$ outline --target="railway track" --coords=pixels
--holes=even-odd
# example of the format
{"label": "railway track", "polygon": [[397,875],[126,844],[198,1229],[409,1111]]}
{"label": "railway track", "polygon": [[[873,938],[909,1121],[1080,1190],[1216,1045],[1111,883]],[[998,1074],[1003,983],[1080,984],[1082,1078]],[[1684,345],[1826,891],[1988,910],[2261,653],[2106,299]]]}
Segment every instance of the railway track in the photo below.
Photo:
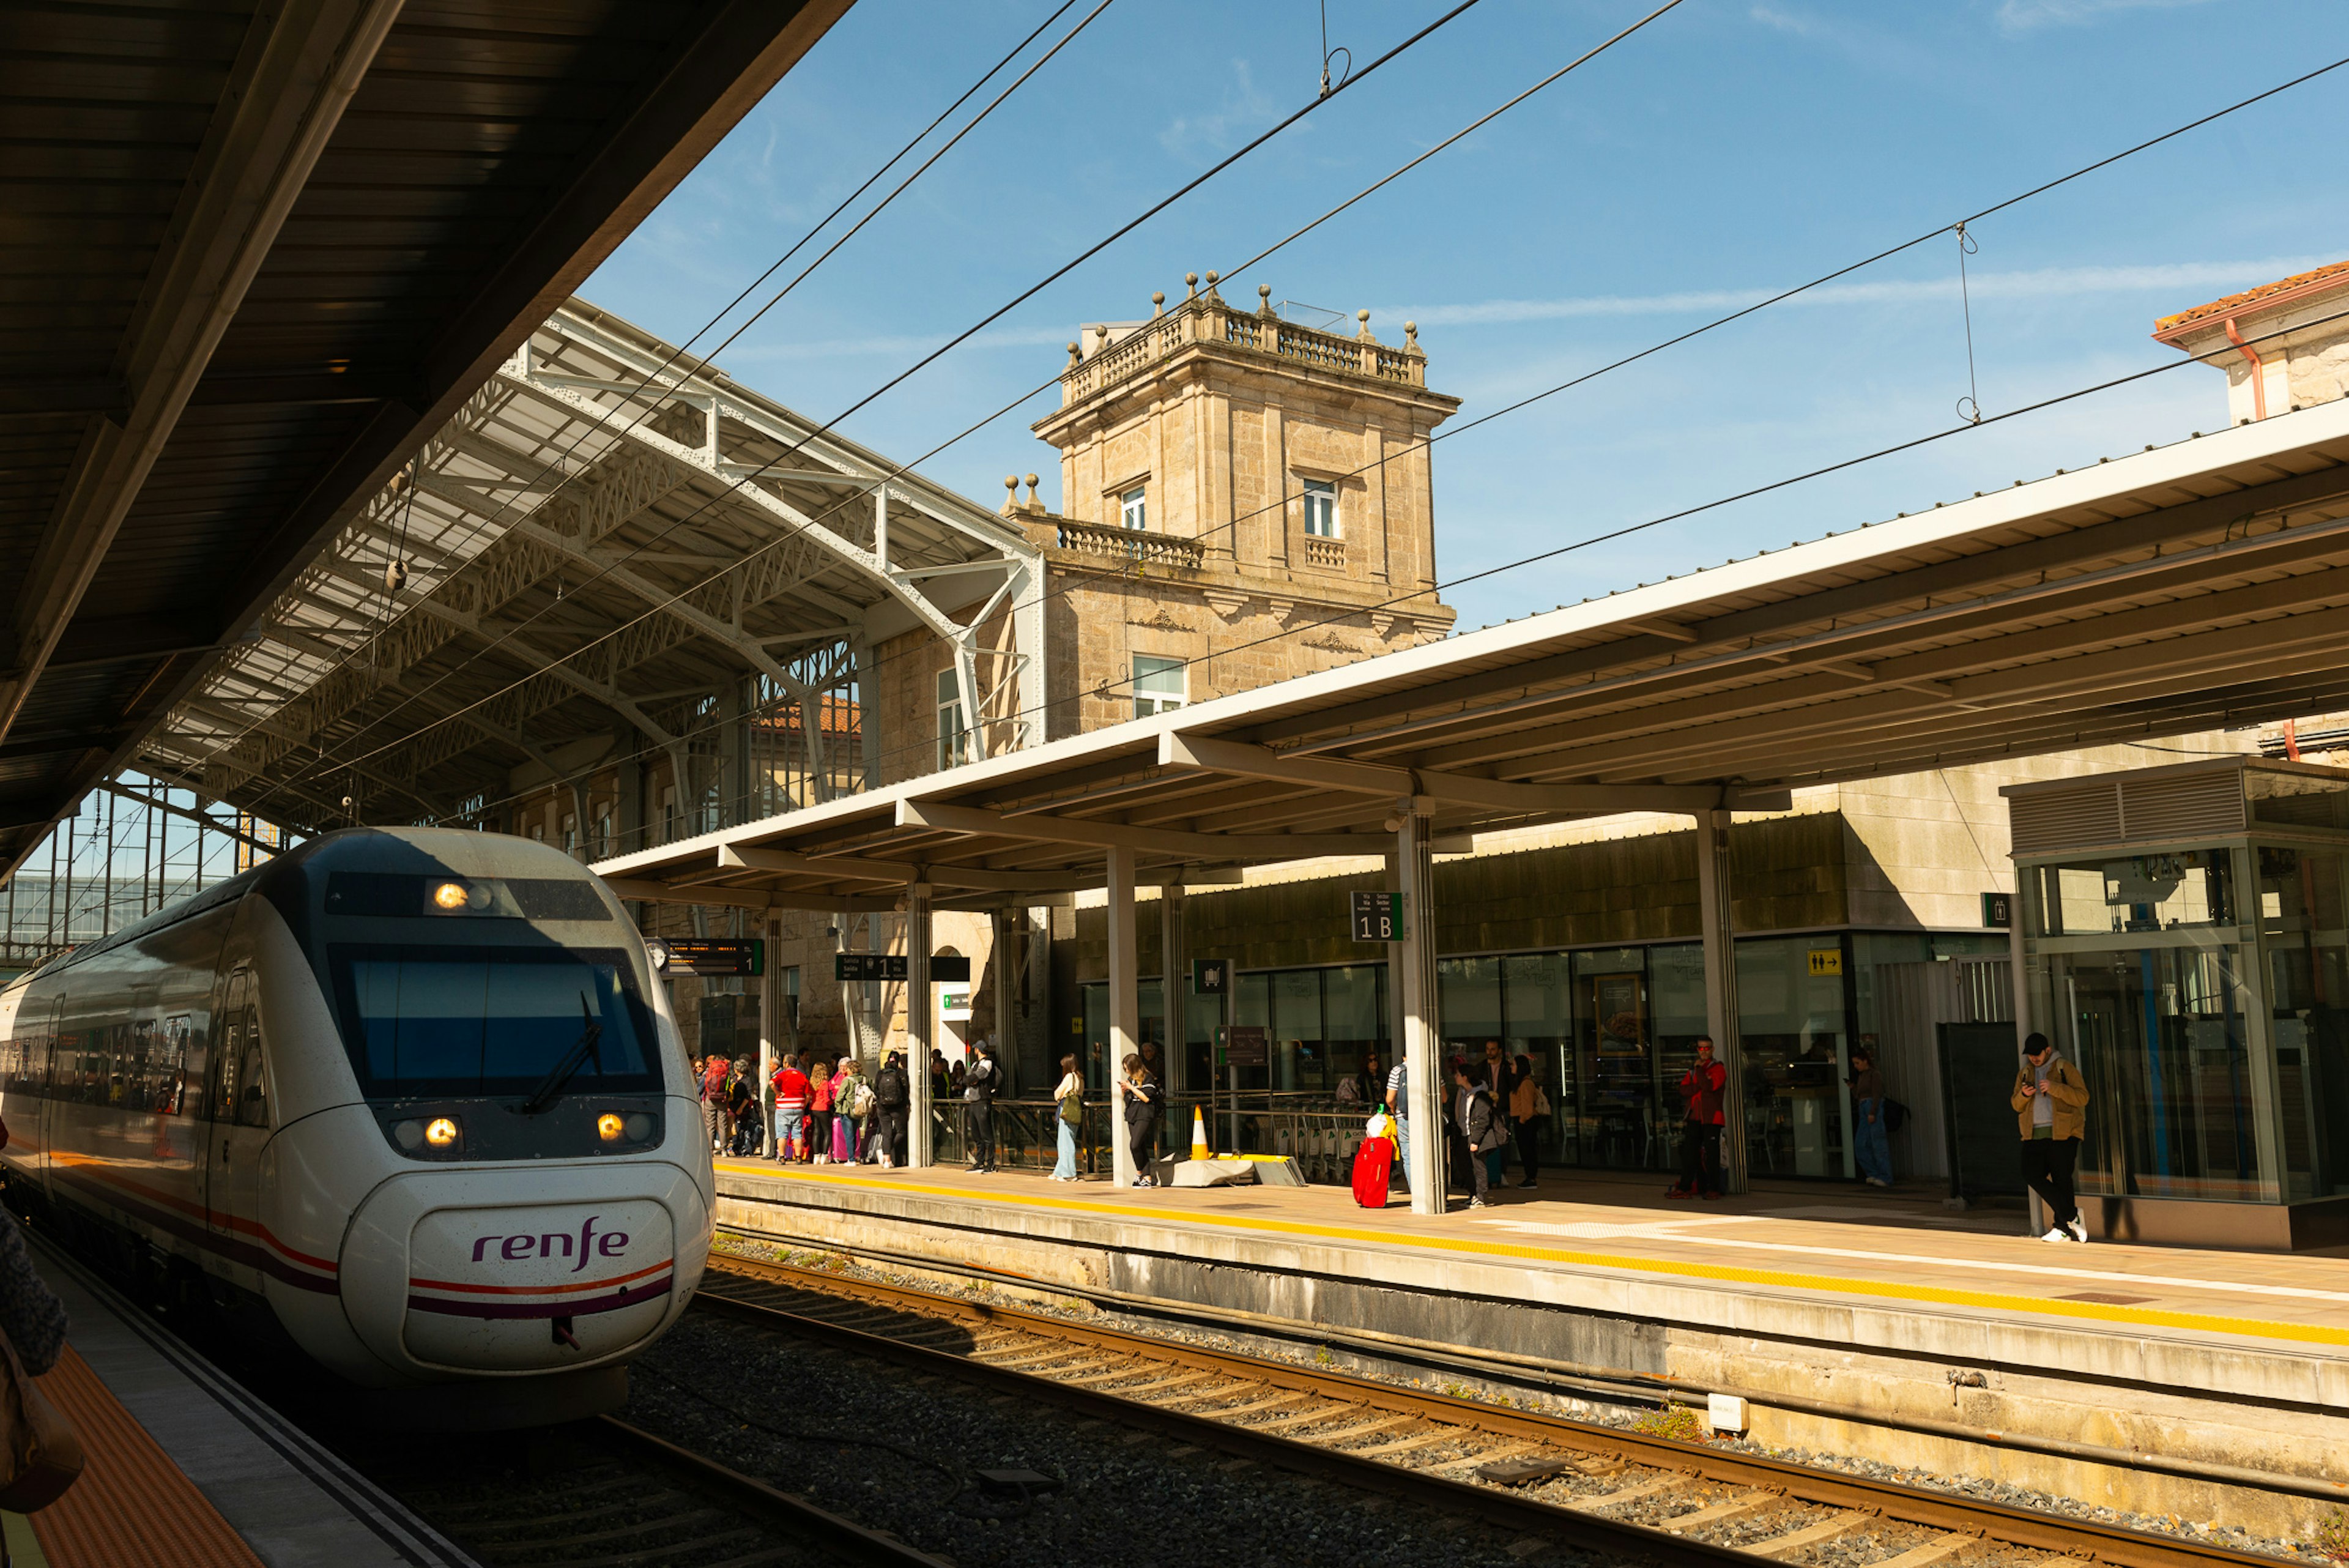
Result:
{"label": "railway track", "polygon": [[1045,1313],[716,1252],[696,1303],[709,1311],[1079,1410],[1084,1414],[1372,1491],[1399,1496],[1589,1550],[1672,1565],[1776,1563],[1841,1568],[2273,1568],[2274,1558],[1711,1448],[1069,1320]]}
{"label": "railway track", "polygon": [[568,1429],[519,1438],[505,1434],[473,1455],[463,1439],[449,1439],[420,1454],[412,1444],[382,1446],[382,1452],[355,1456],[369,1477],[487,1568],[839,1568],[868,1564],[889,1568],[947,1568],[942,1560],[616,1418],[605,1416]]}

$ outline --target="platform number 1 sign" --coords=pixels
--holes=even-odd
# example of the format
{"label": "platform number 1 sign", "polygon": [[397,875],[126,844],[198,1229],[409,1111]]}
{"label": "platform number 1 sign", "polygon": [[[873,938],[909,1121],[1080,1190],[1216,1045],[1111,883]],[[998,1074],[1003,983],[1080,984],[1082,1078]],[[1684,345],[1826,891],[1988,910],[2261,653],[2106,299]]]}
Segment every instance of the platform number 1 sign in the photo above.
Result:
{"label": "platform number 1 sign", "polygon": [[1403,933],[1399,894],[1378,891],[1356,891],[1350,893],[1352,936],[1357,942],[1381,942],[1401,940]]}

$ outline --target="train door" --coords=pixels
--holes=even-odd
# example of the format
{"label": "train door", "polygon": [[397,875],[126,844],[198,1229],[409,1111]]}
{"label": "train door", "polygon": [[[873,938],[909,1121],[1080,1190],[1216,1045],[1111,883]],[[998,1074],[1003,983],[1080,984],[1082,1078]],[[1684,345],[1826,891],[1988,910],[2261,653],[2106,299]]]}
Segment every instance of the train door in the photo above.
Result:
{"label": "train door", "polygon": [[261,1151],[268,1135],[269,1119],[259,1020],[251,970],[239,966],[227,979],[215,1019],[210,1077],[206,1208],[209,1226],[215,1236],[227,1239],[242,1218],[248,1234],[258,1220],[258,1172]]}

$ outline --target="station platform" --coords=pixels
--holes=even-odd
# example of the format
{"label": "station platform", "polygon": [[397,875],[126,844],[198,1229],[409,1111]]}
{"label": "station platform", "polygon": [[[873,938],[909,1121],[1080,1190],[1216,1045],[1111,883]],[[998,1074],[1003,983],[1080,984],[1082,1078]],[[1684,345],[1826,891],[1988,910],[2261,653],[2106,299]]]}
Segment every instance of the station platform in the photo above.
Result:
{"label": "station platform", "polygon": [[87,1451],[87,1468],[63,1498],[33,1516],[2,1515],[11,1568],[478,1568],[473,1560],[242,1388],[75,1262],[33,1237],[34,1261],[69,1314],[66,1356],[37,1386],[72,1421]]}
{"label": "station platform", "polygon": [[1377,1363],[1381,1357],[1580,1408],[1623,1389],[1744,1397],[1753,1440],[2005,1481],[2130,1511],[2235,1522],[2287,1535],[2349,1498],[2333,1457],[2349,1449],[2349,1256],[2266,1255],[2114,1244],[2055,1245],[2020,1234],[2020,1215],[1950,1212],[1930,1199],[1790,1186],[1716,1201],[1664,1199],[1661,1177],[1605,1181],[1578,1171],[1495,1192],[1487,1209],[1415,1217],[1402,1194],[1375,1212],[1336,1188],[1115,1189],[1104,1182],[1056,1183],[1037,1173],[794,1166],[720,1159],[719,1222],[730,1231],[918,1267],[926,1261],[1049,1295],[1058,1290],[1116,1310],[1217,1318]]}

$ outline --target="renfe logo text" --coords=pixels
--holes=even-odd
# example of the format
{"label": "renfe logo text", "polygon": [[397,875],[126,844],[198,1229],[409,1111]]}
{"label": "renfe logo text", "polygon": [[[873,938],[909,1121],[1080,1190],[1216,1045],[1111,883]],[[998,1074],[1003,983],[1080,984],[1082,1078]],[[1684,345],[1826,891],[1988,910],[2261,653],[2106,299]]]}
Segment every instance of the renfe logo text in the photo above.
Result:
{"label": "renfe logo text", "polygon": [[630,1236],[625,1231],[611,1231],[596,1237],[594,1233],[598,1216],[590,1216],[585,1220],[577,1235],[575,1253],[573,1236],[567,1232],[481,1236],[473,1246],[472,1262],[485,1262],[485,1253],[492,1242],[499,1243],[497,1256],[503,1261],[522,1261],[533,1258],[550,1259],[558,1255],[576,1259],[571,1272],[583,1271],[592,1254],[617,1258],[628,1245]]}

